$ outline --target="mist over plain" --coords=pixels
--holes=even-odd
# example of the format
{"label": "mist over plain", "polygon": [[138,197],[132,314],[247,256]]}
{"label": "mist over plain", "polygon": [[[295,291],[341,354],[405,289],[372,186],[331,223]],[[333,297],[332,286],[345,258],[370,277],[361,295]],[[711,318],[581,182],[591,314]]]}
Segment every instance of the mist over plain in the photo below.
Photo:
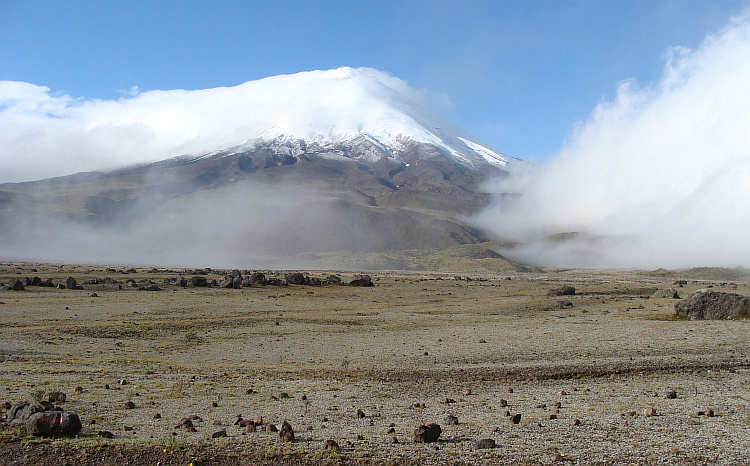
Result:
{"label": "mist over plain", "polygon": [[[750,23],[747,11],[720,31],[707,37],[697,50],[675,47],[664,52],[664,71],[658,83],[643,87],[630,80],[620,84],[615,99],[601,102],[578,128],[554,159],[540,166],[524,167],[509,178],[491,183],[490,190],[514,195],[496,195],[494,204],[474,220],[501,238],[524,242],[523,246],[503,251],[514,259],[538,265],[635,268],[709,266],[750,266],[750,242],[746,240],[750,225]],[[552,235],[568,232],[580,234],[544,239]]]}

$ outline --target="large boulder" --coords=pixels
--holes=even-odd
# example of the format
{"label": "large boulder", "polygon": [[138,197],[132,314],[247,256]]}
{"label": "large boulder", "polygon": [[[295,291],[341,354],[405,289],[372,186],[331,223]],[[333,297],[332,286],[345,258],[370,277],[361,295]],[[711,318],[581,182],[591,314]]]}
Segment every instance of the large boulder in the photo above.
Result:
{"label": "large boulder", "polygon": [[305,285],[305,276],[301,273],[295,272],[293,273],[285,274],[284,278],[288,285]]}
{"label": "large boulder", "polygon": [[202,276],[192,276],[190,280],[190,284],[194,287],[204,287],[209,286],[206,277]]}
{"label": "large boulder", "polygon": [[265,274],[261,272],[255,272],[250,275],[249,280],[249,284],[265,285],[267,281],[266,278]]}
{"label": "large boulder", "polygon": [[348,280],[348,285],[353,286],[367,287],[374,286],[371,278],[369,275],[361,274],[356,274],[352,278]]}
{"label": "large boulder", "polygon": [[74,437],[79,433],[82,427],[81,421],[76,414],[59,411],[45,411],[32,414],[25,423],[27,431],[30,435],[45,437]]}
{"label": "large boulder", "polygon": [[219,281],[219,287],[224,288],[233,288],[234,286],[234,280],[232,276],[226,275],[220,283]]}
{"label": "large boulder", "polygon": [[10,285],[10,289],[16,291],[23,291],[25,288],[23,283],[20,279],[16,279],[12,281]]}
{"label": "large boulder", "polygon": [[548,291],[548,296],[562,296],[575,295],[576,291],[574,287],[568,285],[564,285],[559,288],[555,288]]}
{"label": "large boulder", "polygon": [[663,298],[676,299],[681,299],[676,289],[670,287],[666,287],[668,288],[663,288],[656,291],[652,296],[652,298],[659,299]]}
{"label": "large boulder", "polygon": [[30,416],[34,414],[46,411],[51,405],[48,403],[44,404],[32,404],[28,402],[18,402],[12,406],[8,413],[6,421],[8,425],[25,425]]}
{"label": "large boulder", "polygon": [[415,429],[414,434],[414,441],[417,443],[430,443],[437,442],[439,437],[442,432],[441,426],[435,423],[432,423],[428,425],[421,425]]}
{"label": "large boulder", "polygon": [[675,313],[680,316],[692,319],[721,319],[750,318],[750,298],[739,294],[703,290],[699,290],[680,301],[675,304]]}

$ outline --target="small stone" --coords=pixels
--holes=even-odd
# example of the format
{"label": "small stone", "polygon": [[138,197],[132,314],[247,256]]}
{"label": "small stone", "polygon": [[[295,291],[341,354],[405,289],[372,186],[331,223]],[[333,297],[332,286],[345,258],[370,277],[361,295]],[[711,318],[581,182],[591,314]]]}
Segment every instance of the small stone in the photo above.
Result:
{"label": "small stone", "polygon": [[360,409],[358,409],[356,415],[357,418],[363,418],[365,417],[365,413]]}
{"label": "small stone", "polygon": [[451,404],[456,403],[455,399],[451,398],[445,398],[444,401],[445,404]]}
{"label": "small stone", "polygon": [[513,388],[508,388],[507,393],[514,393],[514,392]]}
{"label": "small stone", "polygon": [[677,398],[677,394],[676,391],[672,390],[670,390],[665,394],[665,398],[668,399],[675,399]]}
{"label": "small stone", "polygon": [[386,433],[388,434],[392,434],[396,432],[395,428],[393,427],[389,427],[389,428]]}
{"label": "small stone", "polygon": [[216,432],[212,433],[211,438],[218,438],[227,437],[227,434],[226,429],[223,429]]}
{"label": "small stone", "polygon": [[135,429],[131,426],[123,426],[123,430],[126,431],[132,431]]}
{"label": "small stone", "polygon": [[114,438],[114,435],[109,431],[100,431],[96,434],[100,437],[110,439]]}
{"label": "small stone", "polygon": [[452,415],[448,415],[447,417],[446,415],[445,421],[447,425],[458,425],[459,423],[458,419],[456,416]]}
{"label": "small stone", "polygon": [[324,450],[330,450],[337,453],[340,452],[341,449],[337,442],[332,439],[328,439],[323,443],[322,448]]}
{"label": "small stone", "polygon": [[253,422],[257,425],[262,425],[264,424],[264,420],[262,416],[258,415],[253,420]]}
{"label": "small stone", "polygon": [[522,417],[520,413],[516,413],[518,414],[513,415],[511,419],[511,422],[514,424],[519,424],[521,420],[521,416]]}
{"label": "small stone", "polygon": [[558,418],[558,415],[553,413],[554,414],[550,414],[549,417],[550,420],[553,420]]}
{"label": "small stone", "polygon": [[656,415],[656,409],[652,407],[648,407],[650,408],[646,408],[643,413],[644,417],[651,417]]}
{"label": "small stone", "polygon": [[567,396],[567,392],[563,390],[561,390],[558,394],[561,396]]}
{"label": "small stone", "polygon": [[708,409],[706,412],[706,416],[709,417],[714,417],[715,415],[714,411],[712,409]]}
{"label": "small stone", "polygon": [[507,400],[503,399],[500,399],[499,403],[500,407],[507,407],[508,405],[508,404]]}
{"label": "small stone", "polygon": [[271,432],[273,433],[278,432],[278,428],[273,424],[270,423],[265,425],[265,431],[267,432]]}
{"label": "small stone", "polygon": [[553,408],[556,409],[562,408],[560,407],[562,406],[560,402],[557,402],[553,404]]}
{"label": "small stone", "polygon": [[136,406],[134,402],[130,401],[128,401],[124,404],[124,408],[127,409],[135,409]]}
{"label": "small stone", "polygon": [[159,413],[155,413],[153,417],[155,419],[161,419],[162,417],[163,416]]}
{"label": "small stone", "polygon": [[479,449],[492,449],[496,447],[496,442],[492,439],[480,439],[476,444],[476,448]]}
{"label": "small stone", "polygon": [[74,389],[74,393],[79,394],[83,393],[84,390],[82,386],[78,386]]}
{"label": "small stone", "polygon": [[581,423],[580,419],[576,419],[574,420],[572,425],[575,426],[580,426],[581,424]]}
{"label": "small stone", "polygon": [[49,402],[54,404],[63,403],[67,400],[67,397],[65,393],[58,391],[54,392],[50,392],[48,396]]}
{"label": "small stone", "polygon": [[217,419],[212,422],[212,425],[217,426],[223,426],[223,422],[221,420]]}
{"label": "small stone", "polygon": [[552,455],[551,460],[553,462],[560,462],[565,460],[565,458],[560,453],[556,453]]}

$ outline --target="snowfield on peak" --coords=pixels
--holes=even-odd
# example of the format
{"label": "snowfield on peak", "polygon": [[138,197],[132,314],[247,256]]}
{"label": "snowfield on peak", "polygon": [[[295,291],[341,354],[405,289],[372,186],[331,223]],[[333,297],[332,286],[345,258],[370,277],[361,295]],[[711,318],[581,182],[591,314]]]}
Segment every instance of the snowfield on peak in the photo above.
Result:
{"label": "snowfield on peak", "polygon": [[341,143],[364,137],[395,152],[403,151],[409,141],[430,144],[445,150],[460,163],[473,167],[480,165],[484,162],[499,166],[508,165],[506,157],[471,140],[447,121],[441,120],[431,109],[434,104],[426,92],[410,88],[405,82],[386,73],[370,68],[341,68],[333,70],[305,72],[292,75],[277,76],[241,84],[243,96],[242,104],[248,107],[249,143],[262,143],[282,138],[289,140],[303,140],[321,144]]}
{"label": "snowfield on peak", "polygon": [[478,168],[488,163],[498,167],[507,167],[509,158],[487,147],[439,116],[446,101],[445,97],[411,87],[403,80],[375,68],[342,68],[268,77],[234,86],[197,90],[144,91],[115,100],[84,99],[54,93],[48,88],[20,82],[0,81],[0,151],[6,155],[0,168],[5,175],[0,181],[20,181],[93,170],[107,170],[185,155],[199,156],[249,144],[260,144],[280,139],[330,145],[363,140],[397,154],[413,142],[433,145],[461,165]]}

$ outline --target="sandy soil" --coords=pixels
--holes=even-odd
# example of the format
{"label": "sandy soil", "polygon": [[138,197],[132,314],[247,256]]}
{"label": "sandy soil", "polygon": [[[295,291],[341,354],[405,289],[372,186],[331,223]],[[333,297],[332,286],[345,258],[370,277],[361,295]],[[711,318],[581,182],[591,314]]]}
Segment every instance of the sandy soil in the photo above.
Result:
{"label": "sandy soil", "polygon": [[[0,284],[22,276],[49,278],[60,284],[70,275],[80,282],[108,277],[122,284],[83,284],[84,290],[27,287],[25,291],[0,291],[0,401],[29,400],[60,389],[68,396],[63,408],[80,416],[85,427],[77,439],[33,440],[14,429],[3,429],[0,463],[137,464],[255,464],[259,460],[297,464],[527,464],[572,463],[747,464],[750,460],[750,321],[689,321],[673,319],[675,300],[650,298],[657,288],[670,286],[673,280],[625,272],[572,271],[506,276],[464,275],[373,273],[375,287],[321,286],[271,286],[236,289],[178,287],[162,284],[164,278],[193,275],[191,271],[159,269],[128,272],[121,268],[5,263],[0,266]],[[245,432],[234,424],[239,415],[249,420],[257,416],[278,426],[286,419],[295,429],[296,442],[284,443],[275,432]],[[413,432],[418,425],[435,422],[443,427],[439,443],[414,443]],[[707,286],[748,295],[748,284],[688,281],[680,295]],[[151,292],[125,286],[125,280],[151,280],[164,289]],[[567,283],[578,289],[575,296],[549,297],[546,292]],[[188,416],[199,416],[193,433],[175,426]],[[341,445],[340,453],[320,449],[327,438]],[[476,449],[477,440],[494,439],[496,449]],[[228,437],[213,439],[211,434],[225,428]],[[99,431],[111,431],[114,439],[99,438]],[[459,425],[447,425],[447,415],[456,416]],[[656,416],[643,416],[646,408],[656,408]],[[675,399],[664,398],[670,389],[678,393]],[[572,307],[558,307],[561,300],[571,301]],[[508,414],[522,414],[515,425]],[[310,276],[325,277],[327,273],[309,272]],[[712,418],[698,412],[714,411]]]}

